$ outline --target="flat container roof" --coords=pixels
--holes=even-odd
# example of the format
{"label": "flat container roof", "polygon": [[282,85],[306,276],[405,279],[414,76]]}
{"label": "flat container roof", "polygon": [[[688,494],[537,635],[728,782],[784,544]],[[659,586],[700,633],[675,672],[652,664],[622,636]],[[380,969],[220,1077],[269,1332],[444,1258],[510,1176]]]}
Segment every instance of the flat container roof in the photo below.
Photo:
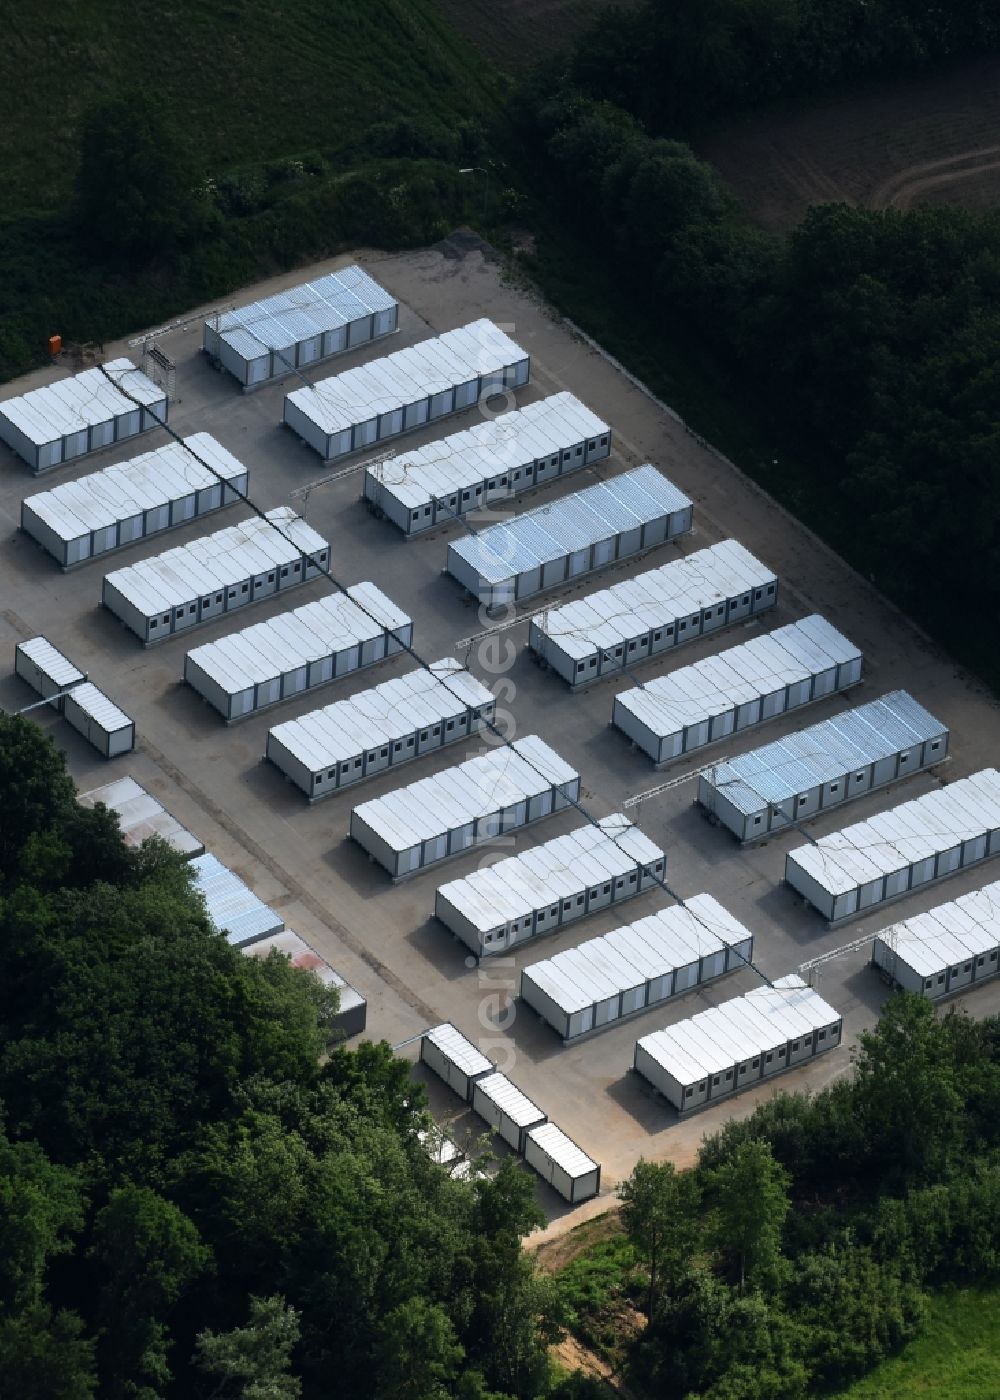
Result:
{"label": "flat container roof", "polygon": [[132,719],[122,710],[102,691],[92,683],[86,681],[73,687],[71,694],[72,702],[99,725],[105,733],[113,733],[132,725]]}
{"label": "flat container roof", "polygon": [[336,272],[208,319],[205,324],[245,360],[252,360],[272,351],[288,349],[300,342],[341,327],[378,311],[388,310],[398,305],[395,299],[358,265],[354,264]]}
{"label": "flat container roof", "polygon": [[164,401],[164,391],[127,359],[121,358],[106,362],[103,368],[93,368],[0,402],[0,414],[13,424],[35,446],[41,446],[136,410],[134,398],[147,407]]}
{"label": "flat container roof", "polygon": [[502,1073],[494,1072],[477,1080],[476,1088],[520,1128],[526,1128],[547,1116],[527,1096]]}
{"label": "flat container roof", "polygon": [[572,1179],[577,1180],[596,1170],[599,1166],[559,1128],[550,1121],[528,1130],[527,1136],[559,1167]]}
{"label": "flat container roof", "polygon": [[994,883],[883,929],[875,935],[875,942],[900,958],[920,977],[930,977],[955,963],[990,950],[1000,945],[1000,881]]}
{"label": "flat container roof", "polygon": [[78,668],[44,637],[40,635],[17,644],[17,648],[29,659],[55,684],[63,690],[77,685],[85,679],[84,673]]}
{"label": "flat container roof", "polygon": [[193,873],[194,887],[204,898],[209,921],[234,946],[238,948],[284,930],[284,920],[260,900],[238,876],[210,853],[195,858],[189,863]]}
{"label": "flat container roof", "polygon": [[166,810],[156,798],[131,777],[125,777],[78,795],[78,800],[83,807],[94,808],[99,802],[117,814],[122,837],[126,845],[135,848],[152,835],[160,837],[184,857],[202,854],[205,846]]}
{"label": "flat container roof", "polygon": [[443,1023],[424,1032],[424,1036],[446,1059],[467,1076],[474,1076],[487,1073],[495,1068],[493,1063],[451,1023]]}

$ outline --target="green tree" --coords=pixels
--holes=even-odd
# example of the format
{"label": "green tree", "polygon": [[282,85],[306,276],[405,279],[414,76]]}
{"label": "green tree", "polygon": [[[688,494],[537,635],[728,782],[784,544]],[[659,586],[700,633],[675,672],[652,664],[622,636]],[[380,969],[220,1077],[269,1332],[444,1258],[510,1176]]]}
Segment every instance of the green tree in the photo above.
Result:
{"label": "green tree", "polygon": [[711,1207],[709,1234],[720,1254],[735,1259],[740,1288],[773,1288],[777,1281],[780,1266],[782,1229],[790,1207],[789,1193],[790,1176],[774,1157],[769,1143],[762,1140],[750,1140],[738,1145],[728,1160],[720,1164],[708,1177],[706,1194]]}
{"label": "green tree", "polygon": [[0,1318],[0,1391],[15,1400],[89,1400],[95,1395],[97,1380],[94,1368],[93,1343],[85,1337],[80,1317],[65,1311],[54,1312],[44,1304],[35,1304],[12,1316]]}
{"label": "green tree", "polygon": [[676,1280],[685,1268],[697,1242],[699,1190],[697,1181],[693,1173],[677,1173],[672,1163],[657,1164],[640,1159],[629,1178],[619,1186],[622,1220],[626,1234],[649,1268],[649,1284],[646,1309],[648,1318],[653,1316],[661,1287]]}
{"label": "green tree", "polygon": [[18,716],[0,715],[0,808],[0,889],[18,877],[23,853],[30,839],[57,831],[59,819],[74,801],[74,785],[66,771],[65,757],[29,718]]}
{"label": "green tree", "polygon": [[198,1369],[219,1380],[209,1395],[208,1400],[296,1400],[301,1394],[301,1380],[291,1372],[292,1354],[300,1336],[299,1314],[279,1296],[251,1297],[247,1324],[224,1333],[204,1329],[197,1335],[194,1361]]}
{"label": "green tree", "polygon": [[71,1251],[84,1222],[84,1197],[76,1171],[50,1163],[36,1143],[28,1141],[11,1144],[0,1136],[0,1312],[32,1307],[43,1303],[48,1260]]}
{"label": "green tree", "polygon": [[458,1342],[451,1322],[443,1308],[420,1297],[414,1297],[397,1306],[384,1319],[382,1334],[375,1347],[376,1400],[441,1400],[448,1395],[465,1352]]}

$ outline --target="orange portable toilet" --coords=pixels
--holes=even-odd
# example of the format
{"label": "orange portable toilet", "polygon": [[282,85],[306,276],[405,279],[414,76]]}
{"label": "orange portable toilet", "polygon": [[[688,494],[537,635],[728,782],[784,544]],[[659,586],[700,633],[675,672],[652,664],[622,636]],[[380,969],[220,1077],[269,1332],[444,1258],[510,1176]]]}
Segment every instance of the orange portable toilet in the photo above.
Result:
{"label": "orange portable toilet", "polygon": [[58,356],[62,348],[62,338],[60,334],[55,334],[49,337],[48,346],[50,356],[54,357]]}

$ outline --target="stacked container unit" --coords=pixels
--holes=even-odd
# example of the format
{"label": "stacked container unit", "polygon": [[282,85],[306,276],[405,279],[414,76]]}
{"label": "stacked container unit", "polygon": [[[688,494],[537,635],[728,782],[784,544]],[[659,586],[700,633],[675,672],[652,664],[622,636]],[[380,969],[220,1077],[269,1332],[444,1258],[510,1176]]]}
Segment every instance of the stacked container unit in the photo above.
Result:
{"label": "stacked container unit", "polygon": [[567,1045],[747,965],[753,956],[753,935],[710,896],[702,894],[544,960],[526,967],[521,973],[520,998],[550,1025]]}
{"label": "stacked container unit", "polygon": [[948,754],[949,730],[904,691],[898,691],[711,768],[699,776],[698,801],[743,843],[784,831],[817,814],[941,762]]}
{"label": "stacked container unit", "polygon": [[497,607],[535,595],[666,542],[692,529],[693,507],[691,500],[649,463],[609,480],[590,487],[448,545],[447,570],[484,606]]}
{"label": "stacked container unit", "polygon": [[44,698],[52,697],[51,705],[58,713],[63,713],[65,693],[86,681],[86,675],[42,636],[37,636],[26,641],[18,643],[15,648],[15,674],[27,683],[33,690]]}
{"label": "stacked container unit", "polygon": [[327,462],[367,448],[476,404],[482,399],[528,383],[530,362],[528,354],[489,320],[482,319],[293,392],[284,401],[284,422]]}
{"label": "stacked container unit", "polygon": [[872,961],[891,981],[906,990],[933,1001],[948,996],[996,976],[1000,965],[1000,882],[996,882],[885,929],[875,936]]}
{"label": "stacked container unit", "polygon": [[683,643],[764,612],[777,604],[778,577],[737,542],[729,539],[619,583],[601,591],[533,616],[529,626],[529,645],[540,660],[576,690],[606,675],[616,674]]}
{"label": "stacked container unit", "polygon": [[635,1049],[634,1068],[666,1098],[681,1116],[736,1093],[838,1046],[842,1036],[842,1020],[838,1013],[798,977],[790,974],[769,987],[762,987],[639,1039]]}
{"label": "stacked container unit", "polygon": [[135,745],[135,723],[106,695],[89,681],[74,687],[65,697],[63,713],[67,722],[107,759],[132,751]]}
{"label": "stacked container unit", "polygon": [[283,919],[260,900],[238,876],[211,854],[205,854],[190,861],[194,888],[204,898],[208,919],[217,931],[223,934],[231,945],[239,949],[264,938],[283,932],[285,928]]}
{"label": "stacked container unit", "polygon": [[555,1124],[547,1122],[527,1130],[524,1140],[524,1156],[527,1163],[570,1204],[577,1204],[599,1194],[601,1167],[592,1159]]}
{"label": "stacked container unit", "polygon": [[204,844],[165,810],[158,800],[131,777],[125,777],[77,796],[79,802],[83,807],[92,808],[100,804],[116,814],[123,842],[132,849],[137,848],[147,839],[154,836],[164,841],[176,852],[186,859],[204,853]]}
{"label": "stacked container unit", "polygon": [[248,470],[208,433],[198,433],[123,462],[23,500],[20,527],[55,558],[64,570],[219,509],[247,494]]}
{"label": "stacked container unit", "polygon": [[169,406],[164,391],[127,359],[118,359],[0,403],[0,438],[28,463],[35,475],[166,423]]}
{"label": "stacked container unit", "polygon": [[527,1132],[532,1128],[547,1122],[547,1115],[525,1095],[502,1073],[496,1071],[476,1079],[473,1085],[472,1108],[517,1154],[524,1155]]}
{"label": "stacked container unit", "polygon": [[862,675],[862,653],[819,615],[813,615],[615,696],[611,722],[659,765],[859,683]]}
{"label": "stacked container unit", "polygon": [[183,679],[219,712],[228,724],[394,655],[412,643],[413,621],[369,581],[253,625],[187,652]]}
{"label": "stacked container unit", "polygon": [[368,468],[365,474],[365,500],[410,537],[609,457],[611,449],[611,428],[571,394],[563,391]]}
{"label": "stacked container unit", "polygon": [[267,737],[266,756],[313,802],[359,781],[473,735],[495,715],[495,696],[454,658],[447,657],[333,704],[272,728]]}
{"label": "stacked container unit", "polygon": [[559,811],[579,799],[580,776],[537,736],[529,735],[505,746],[353,808],[349,834],[397,881],[481,843]]}
{"label": "stacked container unit", "polygon": [[994,769],[986,769],[788,853],[785,864],[785,881],[819,911],[832,927],[979,862],[1000,853],[1000,774]]}
{"label": "stacked container unit", "polygon": [[438,888],[435,903],[435,916],[479,957],[490,956],[540,936],[662,883],[666,864],[666,854],[621,814],[613,814],[596,825],[589,825]]}
{"label": "stacked container unit", "polygon": [[398,303],[358,265],[351,266],[246,306],[215,315],[204,323],[203,349],[238,380],[245,392],[306,367],[388,335],[398,330]]}
{"label": "stacked container unit", "polygon": [[286,930],[244,945],[241,950],[246,955],[265,959],[273,953],[286,957],[294,967],[313,973],[324,986],[332,987],[338,992],[339,1002],[338,1013],[330,1024],[347,1038],[364,1032],[366,1024],[367,1004],[364,998],[323,958],[303,939],[295,931]]}
{"label": "stacked container unit", "polygon": [[101,601],[147,646],[328,572],[330,548],[321,536],[287,507],[279,507],[262,518],[256,517],[104,576]]}
{"label": "stacked container unit", "polygon": [[474,1086],[477,1080],[494,1071],[495,1065],[450,1023],[443,1023],[424,1033],[421,1038],[420,1059],[466,1103],[471,1104]]}

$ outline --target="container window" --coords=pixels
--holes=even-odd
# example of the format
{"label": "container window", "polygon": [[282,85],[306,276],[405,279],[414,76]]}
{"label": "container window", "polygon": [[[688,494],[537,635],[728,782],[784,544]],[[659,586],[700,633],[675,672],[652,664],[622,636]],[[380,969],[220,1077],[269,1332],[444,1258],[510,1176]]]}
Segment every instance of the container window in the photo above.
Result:
{"label": "container window", "polygon": [[411,513],[411,519],[416,522],[419,518],[420,513],[419,510],[416,510]]}
{"label": "container window", "polygon": [[584,668],[584,661],[578,662],[576,667],[577,673],[583,672]]}
{"label": "container window", "polygon": [[930,746],[932,751],[936,751],[940,746],[940,742],[941,741],[937,740],[932,741]]}
{"label": "container window", "polygon": [[826,1038],[827,1033],[825,1029],[820,1029],[817,1034],[817,1039],[822,1040]]}
{"label": "container window", "polygon": [[149,626],[151,630],[158,628],[158,619],[154,618],[150,620]]}
{"label": "container window", "polygon": [[215,598],[216,604],[221,605],[223,601],[223,593],[218,593]]}
{"label": "container window", "polygon": [[603,894],[609,894],[611,890],[611,886],[610,882],[603,886]]}
{"label": "container window", "polygon": [[448,733],[454,730],[455,724],[455,720],[449,720],[446,724],[446,729]]}
{"label": "container window", "polygon": [[835,782],[830,784],[829,791],[830,789],[831,794],[835,793],[839,791],[839,782]]}
{"label": "container window", "polygon": [[197,611],[197,603],[193,603],[189,605],[188,611],[189,615],[194,615]]}
{"label": "container window", "polygon": [[[336,769],[332,769],[327,772],[326,777],[328,781],[334,781],[336,774]],[[319,781],[322,781],[322,775],[320,775]]]}
{"label": "container window", "polygon": [[607,445],[609,440],[608,435],[603,435],[600,440],[602,446]]}
{"label": "container window", "polygon": [[758,1068],[760,1064],[760,1057],[757,1057],[752,1060],[752,1068]]}
{"label": "container window", "polygon": [[594,450],[596,447],[596,440],[591,440],[588,444],[588,450]]}
{"label": "container window", "polygon": [[289,570],[288,566],[284,566],[281,570],[281,578],[287,578]]}
{"label": "container window", "polygon": [[407,747],[410,748],[414,747],[414,738],[412,735],[407,737],[406,742]]}
{"label": "container window", "polygon": [[585,895],[579,895],[576,900],[577,907],[583,906],[585,899]]}
{"label": "container window", "polygon": [[202,600],[202,606],[207,608],[211,606],[212,601],[211,597],[207,597]]}
{"label": "container window", "polygon": [[693,1096],[693,1090],[690,1086],[684,1089],[684,1097],[689,1098]]}
{"label": "container window", "polygon": [[246,581],[241,586],[241,591],[244,595],[248,593],[249,589],[249,585]]}
{"label": "container window", "polygon": [[704,1081],[699,1084],[699,1092],[704,1092],[707,1086],[707,1082]]}
{"label": "container window", "polygon": [[568,900],[563,902],[563,908],[564,912],[568,912],[571,908],[571,901]]}
{"label": "container window", "polygon": [[775,590],[775,585],[772,583],[767,586],[767,593],[769,596],[774,594]]}
{"label": "container window", "polygon": [[765,1063],[770,1064],[773,1059],[773,1052],[768,1052],[765,1057]]}
{"label": "container window", "polygon": [[908,761],[909,755],[908,753],[900,753],[900,764],[904,764]]}
{"label": "container window", "polygon": [[726,1081],[732,1080],[733,1074],[732,1069],[726,1071],[725,1076]]}
{"label": "container window", "polygon": [[717,1074],[712,1080],[713,1086],[717,1086],[720,1082],[720,1078]]}
{"label": "container window", "polygon": [[747,606],[750,602],[750,594],[745,594],[742,599],[742,604]]}
{"label": "container window", "polygon": [[359,769],[362,765],[362,758],[358,756],[354,761],[353,765],[355,769]]}
{"label": "container window", "polygon": [[793,1052],[798,1050],[800,1046],[800,1043],[797,1039],[791,1046]]}
{"label": "container window", "polygon": [[807,800],[807,796],[799,796],[797,799],[797,806],[799,807],[804,806]]}
{"label": "container window", "polygon": [[661,631],[654,631],[654,641],[658,641],[661,639],[662,633]]}
{"label": "container window", "polygon": [[753,825],[760,825],[761,821],[760,815],[756,815],[753,819]]}
{"label": "container window", "polygon": [[274,583],[276,575],[273,571],[267,575],[267,581],[270,583]]}
{"label": "container window", "polygon": [[420,734],[421,741],[425,741],[428,737],[428,730],[423,730]]}

